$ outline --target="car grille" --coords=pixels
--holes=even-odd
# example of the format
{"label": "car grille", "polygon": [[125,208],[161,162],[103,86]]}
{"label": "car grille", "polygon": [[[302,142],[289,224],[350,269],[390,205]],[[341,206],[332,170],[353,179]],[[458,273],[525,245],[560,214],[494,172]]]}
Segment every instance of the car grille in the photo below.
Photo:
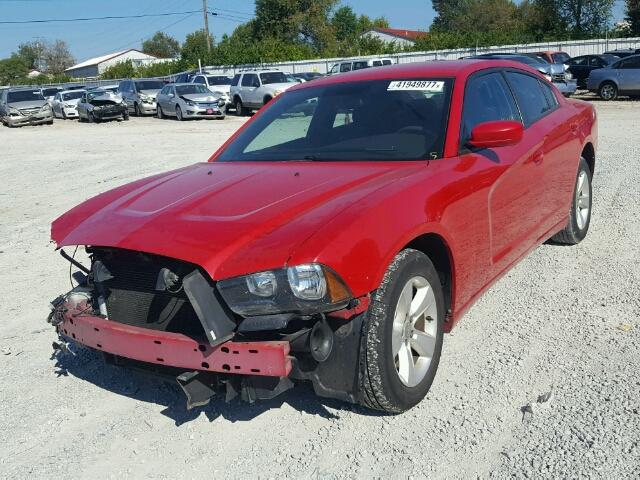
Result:
{"label": "car grille", "polygon": [[27,108],[21,109],[19,110],[21,114],[27,116],[35,114],[39,112],[41,108],[37,107],[35,108]]}
{"label": "car grille", "polygon": [[564,82],[565,80],[565,74],[563,73],[561,74],[553,74],[552,77],[552,81],[555,82]]}
{"label": "car grille", "polygon": [[181,333],[194,337],[205,337],[204,330],[181,285],[176,288],[174,292],[156,290],[156,283],[162,268],[167,268],[182,278],[197,268],[195,265],[166,257],[119,249],[102,249],[93,248],[93,261],[100,260],[114,278],[101,282],[105,290],[108,319],[121,323],[150,329]]}

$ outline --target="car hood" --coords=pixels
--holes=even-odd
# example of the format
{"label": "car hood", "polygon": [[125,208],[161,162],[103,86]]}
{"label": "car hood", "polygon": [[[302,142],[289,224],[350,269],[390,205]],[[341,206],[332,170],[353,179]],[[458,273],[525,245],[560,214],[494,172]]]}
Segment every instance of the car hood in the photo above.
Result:
{"label": "car hood", "polygon": [[80,101],[82,99],[78,98],[74,98],[76,99],[62,100],[61,103],[69,105],[77,105]]}
{"label": "car hood", "polygon": [[33,108],[40,107],[44,106],[47,102],[46,100],[27,100],[29,101],[15,102],[8,102],[7,105],[14,108],[18,109]]}
{"label": "car hood", "polygon": [[265,87],[268,87],[274,90],[279,90],[283,91],[294,86],[299,85],[299,83],[297,82],[284,82],[286,83],[281,83],[265,84]]}
{"label": "car hood", "polygon": [[180,97],[186,99],[191,100],[197,102],[214,102],[220,97],[217,97],[212,94],[203,94],[200,93],[196,94],[190,94],[180,95]]}
{"label": "car hood", "polygon": [[147,252],[183,260],[202,266],[214,280],[256,271],[282,267],[287,261],[292,250],[342,211],[373,191],[414,172],[418,162],[402,163],[402,169],[397,162],[320,163],[316,162],[214,162],[195,165],[132,183],[90,199],[55,220],[52,225],[52,238],[58,246],[77,245],[107,246]]}
{"label": "car hood", "polygon": [[564,64],[549,64],[549,71],[553,74],[562,74],[565,72],[565,68]]}
{"label": "car hood", "polygon": [[149,90],[139,90],[139,93],[141,93],[149,96],[153,98],[156,98],[157,95],[160,90],[158,89],[153,89]]}

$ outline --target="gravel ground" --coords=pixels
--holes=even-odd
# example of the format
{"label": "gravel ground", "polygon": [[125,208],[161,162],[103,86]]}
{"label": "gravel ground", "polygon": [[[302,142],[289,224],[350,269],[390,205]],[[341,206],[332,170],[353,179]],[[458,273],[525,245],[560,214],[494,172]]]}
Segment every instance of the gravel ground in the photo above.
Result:
{"label": "gravel ground", "polygon": [[335,401],[318,399],[304,386],[273,400],[252,405],[214,401],[208,407],[187,413],[180,389],[103,363],[100,355],[81,348],[76,357],[51,358],[52,329],[45,323],[48,301],[68,288],[68,268],[49,242],[50,221],[89,196],[146,175],[203,160],[241,124],[242,120],[180,122],[150,118],[96,125],[58,120],[52,127],[0,128],[0,177],[0,265],[6,278],[0,291],[0,478],[242,478],[427,477],[434,478],[640,478],[640,218],[636,211],[640,190],[640,103],[623,101],[597,104],[600,124],[600,142],[594,184],[594,213],[588,238],[577,247],[541,246],[497,284],[472,309],[445,342],[440,368],[431,392],[419,406],[400,416],[384,416]]}

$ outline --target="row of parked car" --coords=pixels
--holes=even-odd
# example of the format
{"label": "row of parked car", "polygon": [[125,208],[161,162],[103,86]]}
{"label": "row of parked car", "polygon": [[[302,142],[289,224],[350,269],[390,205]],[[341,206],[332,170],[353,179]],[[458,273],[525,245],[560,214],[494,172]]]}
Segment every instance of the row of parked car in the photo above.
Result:
{"label": "row of parked car", "polygon": [[[129,119],[129,115],[156,115],[160,118],[173,117],[182,120],[193,118],[223,119],[229,110],[234,110],[237,115],[245,115],[263,106],[287,89],[299,83],[313,80],[324,75],[316,72],[288,73],[272,69],[248,69],[237,73],[232,77],[199,71],[185,72],[169,79],[170,83],[157,79],[126,79],[117,84],[88,88],[79,84],[64,90],[60,87],[7,89],[0,91],[0,121],[9,127],[27,124],[51,124],[54,118],[77,118],[83,121],[95,122],[115,118]],[[621,95],[640,97],[640,49],[625,49],[590,55],[584,55],[571,58],[566,52],[547,51],[531,53],[493,53],[476,55],[466,58],[492,60],[506,59],[526,64],[536,69],[565,96],[571,96],[579,87],[597,93],[603,100],[612,100]],[[332,65],[327,76],[366,68],[381,67],[394,64],[389,57],[357,60],[346,60]]]}
{"label": "row of parked car", "polygon": [[602,54],[594,54],[571,57],[565,52],[555,52],[551,51],[531,53],[498,53],[478,55],[470,58],[499,59],[507,59],[524,63],[538,70],[566,96],[572,95],[577,89],[585,89],[597,94],[604,100],[612,100],[620,96],[640,97],[640,49],[621,49],[606,52]]}

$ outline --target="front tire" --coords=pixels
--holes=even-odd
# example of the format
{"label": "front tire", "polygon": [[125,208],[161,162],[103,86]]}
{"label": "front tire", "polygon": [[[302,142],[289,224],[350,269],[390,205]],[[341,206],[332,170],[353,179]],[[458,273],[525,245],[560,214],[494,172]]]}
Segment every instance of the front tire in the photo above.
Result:
{"label": "front tire", "polygon": [[163,119],[164,117],[164,115],[161,107],[158,104],[157,109],[157,118],[159,119]]}
{"label": "front tire", "polygon": [[240,99],[236,99],[234,106],[235,106],[235,112],[236,116],[240,116],[240,117],[245,115],[245,111],[241,100]]}
{"label": "front tire", "polygon": [[183,121],[184,119],[180,106],[176,106],[176,116],[178,121]]}
{"label": "front tire", "polygon": [[413,407],[425,397],[435,377],[442,348],[444,325],[444,295],[438,274],[430,259],[424,253],[411,249],[405,249],[396,256],[386,272],[369,308],[367,321],[361,342],[361,369],[360,373],[361,403],[367,407],[391,413],[401,413]]}
{"label": "front tire", "polygon": [[567,226],[551,238],[551,241],[567,245],[574,245],[579,243],[585,238],[589,228],[592,208],[592,173],[585,159],[581,157],[578,170]]}
{"label": "front tire", "polygon": [[140,117],[142,116],[142,113],[138,103],[136,101],[134,104],[134,112],[135,116]]}
{"label": "front tire", "polygon": [[598,93],[601,99],[608,101],[615,100],[618,95],[618,89],[616,85],[612,82],[604,82],[600,87]]}

